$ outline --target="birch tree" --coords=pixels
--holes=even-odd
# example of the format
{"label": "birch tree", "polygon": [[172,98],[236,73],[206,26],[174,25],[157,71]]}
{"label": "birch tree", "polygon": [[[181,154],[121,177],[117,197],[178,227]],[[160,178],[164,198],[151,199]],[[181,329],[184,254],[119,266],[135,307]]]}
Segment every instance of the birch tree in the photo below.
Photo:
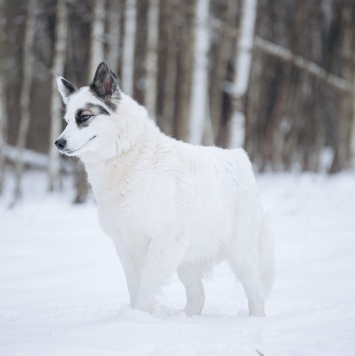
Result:
{"label": "birch tree", "polygon": [[37,0],[29,0],[27,7],[27,16],[25,30],[25,36],[23,46],[22,73],[23,73],[20,97],[20,122],[17,140],[17,159],[15,168],[16,180],[15,184],[14,199],[13,204],[20,198],[22,193],[21,186],[21,181],[24,167],[23,156],[23,152],[26,145],[31,117],[30,114],[30,99],[33,68],[33,56],[32,52],[35,34],[35,25]]}
{"label": "birch tree", "polygon": [[5,53],[4,49],[5,41],[5,26],[6,22],[5,13],[5,0],[0,0],[0,194],[4,184],[5,162],[5,148],[7,136],[6,134],[7,128],[7,113],[5,93],[5,82],[4,59]]}
{"label": "birch tree", "polygon": [[234,111],[229,130],[230,134],[229,147],[238,147],[244,144],[245,116],[243,106],[243,100],[248,88],[251,67],[255,25],[257,10],[257,0],[243,0],[241,18],[241,23],[237,40],[237,53],[235,63],[235,73],[233,91]]}
{"label": "birch tree", "polygon": [[57,90],[56,75],[64,73],[66,51],[67,35],[67,25],[68,27],[67,15],[66,0],[57,0],[56,14],[55,45],[52,66],[51,91],[51,101],[50,105],[51,121],[50,134],[49,157],[49,190],[52,191],[59,188],[60,180],[60,157],[57,149],[54,144],[61,132],[62,113],[61,112],[61,100]]}
{"label": "birch tree", "polygon": [[118,69],[118,64],[120,56],[120,2],[117,0],[110,0],[108,16],[108,32],[106,36],[108,42],[107,61],[109,65],[116,74]]}
{"label": "birch tree", "polygon": [[208,22],[209,14],[210,0],[197,0],[195,14],[195,29],[193,70],[192,83],[192,88],[189,117],[189,142],[196,144],[201,144],[202,142],[206,121],[207,111],[208,70],[208,54],[210,41],[209,40]]}
{"label": "birch tree", "polygon": [[123,42],[122,65],[121,75],[122,77],[122,83],[123,91],[127,94],[132,96],[134,87],[134,62],[135,45],[136,23],[136,0],[126,0],[125,6],[124,17],[124,38]]}
{"label": "birch tree", "polygon": [[149,4],[147,26],[147,39],[146,62],[146,73],[145,96],[145,105],[148,109],[150,114],[154,119],[156,116],[156,109],[157,87],[158,58],[159,24],[159,0],[149,0]]}
{"label": "birch tree", "polygon": [[90,80],[92,79],[95,73],[98,64],[104,60],[104,44],[105,22],[105,0],[95,0],[94,4],[93,15],[93,19],[91,25],[90,45],[89,68],[88,75]]}
{"label": "birch tree", "polygon": [[163,132],[170,136],[174,135],[175,108],[176,102],[177,62],[177,56],[178,52],[176,34],[176,19],[179,14],[179,10],[174,2],[168,1],[162,1],[160,12],[161,18],[161,32],[160,37],[164,44],[162,52],[163,61],[161,61],[162,65],[160,69],[160,73],[163,89],[162,93],[163,99],[161,102],[162,107],[161,118],[161,125]]}

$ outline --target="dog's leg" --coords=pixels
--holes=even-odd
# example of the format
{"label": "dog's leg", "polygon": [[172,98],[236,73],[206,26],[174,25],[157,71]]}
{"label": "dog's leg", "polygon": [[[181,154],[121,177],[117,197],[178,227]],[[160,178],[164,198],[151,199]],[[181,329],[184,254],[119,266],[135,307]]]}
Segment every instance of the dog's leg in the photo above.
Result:
{"label": "dog's leg", "polygon": [[134,306],[137,294],[138,288],[138,277],[139,275],[137,271],[137,267],[133,259],[127,251],[120,246],[117,246],[116,249],[118,256],[123,268],[130,297],[130,302],[131,306]]}
{"label": "dog's leg", "polygon": [[258,267],[258,256],[250,256],[244,254],[249,252],[240,250],[234,251],[233,250],[228,252],[228,261],[231,267],[235,273],[237,278],[241,283],[243,287],[248,300],[249,316],[265,316],[265,305],[264,289],[263,284],[261,280],[260,273]]}
{"label": "dog's leg", "polygon": [[179,278],[185,287],[186,291],[187,302],[185,308],[185,313],[189,316],[201,314],[202,309],[204,305],[205,298],[203,285],[202,280],[203,274],[203,270],[197,266],[188,263],[184,263],[179,266],[177,272]]}
{"label": "dog's leg", "polygon": [[153,239],[150,243],[146,258],[141,273],[139,286],[134,308],[149,312],[153,312],[155,305],[155,296],[171,274],[175,271],[177,267],[180,263],[186,246],[186,237],[181,235],[175,238],[161,238]]}

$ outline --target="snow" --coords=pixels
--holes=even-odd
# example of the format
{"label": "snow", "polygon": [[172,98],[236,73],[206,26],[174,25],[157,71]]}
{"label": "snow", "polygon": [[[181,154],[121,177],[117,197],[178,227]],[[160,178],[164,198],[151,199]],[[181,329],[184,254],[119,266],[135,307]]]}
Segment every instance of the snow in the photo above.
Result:
{"label": "snow", "polygon": [[[82,206],[71,206],[69,187],[64,194],[46,195],[45,190],[47,185],[42,174],[30,173],[24,180],[26,193],[23,202],[11,210],[6,209],[8,194],[0,199],[0,355],[223,355],[353,355],[355,350],[355,181],[353,172],[329,177],[311,174],[293,175],[285,174],[257,176],[264,205],[272,225],[276,241],[277,281],[268,302],[266,318],[248,318],[245,294],[225,263],[220,265],[206,283],[206,304],[202,315],[190,318],[181,313],[185,300],[183,288],[175,275],[159,298],[159,306],[154,315],[132,310],[128,305],[128,294],[123,273],[110,240],[101,230],[98,224],[94,201]],[[8,192],[14,183],[7,178]]]}

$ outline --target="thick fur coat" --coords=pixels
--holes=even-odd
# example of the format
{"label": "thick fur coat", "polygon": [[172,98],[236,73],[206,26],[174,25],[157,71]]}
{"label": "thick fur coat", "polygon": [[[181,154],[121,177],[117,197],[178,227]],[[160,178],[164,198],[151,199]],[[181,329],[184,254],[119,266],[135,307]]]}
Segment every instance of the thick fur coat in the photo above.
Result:
{"label": "thick fur coat", "polygon": [[58,88],[67,106],[65,117],[68,125],[55,144],[65,154],[80,157],[86,168],[98,205],[100,225],[112,239],[125,272],[132,307],[149,312],[154,311],[156,295],[168,278],[176,271],[186,289],[187,301],[185,312],[189,315],[201,313],[204,302],[203,277],[212,266],[223,260],[227,260],[243,286],[248,300],[250,315],[263,316],[265,295],[271,290],[274,273],[272,240],[264,217],[256,184],[249,159],[243,149],[225,150],[214,147],[194,146],[174,139],[163,134],[149,117],[147,110],[121,91],[116,77],[105,63],[100,63],[91,85],[78,89],[63,78],[58,77]]}

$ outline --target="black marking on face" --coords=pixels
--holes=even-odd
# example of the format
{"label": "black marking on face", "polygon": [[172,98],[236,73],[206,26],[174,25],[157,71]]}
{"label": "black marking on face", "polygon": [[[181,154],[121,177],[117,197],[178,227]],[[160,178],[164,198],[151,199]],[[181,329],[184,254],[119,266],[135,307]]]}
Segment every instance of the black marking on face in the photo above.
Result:
{"label": "black marking on face", "polygon": [[102,62],[99,65],[96,71],[93,81],[89,86],[90,90],[95,96],[101,100],[114,112],[117,108],[117,104],[113,101],[121,99],[121,93],[119,88],[119,84],[117,76],[113,73],[106,63]]}
{"label": "black marking on face", "polygon": [[110,115],[110,113],[102,106],[98,104],[88,103],[83,107],[85,108],[78,109],[75,115],[75,119],[77,124],[79,128],[88,127],[90,123],[95,116],[102,115]]}

